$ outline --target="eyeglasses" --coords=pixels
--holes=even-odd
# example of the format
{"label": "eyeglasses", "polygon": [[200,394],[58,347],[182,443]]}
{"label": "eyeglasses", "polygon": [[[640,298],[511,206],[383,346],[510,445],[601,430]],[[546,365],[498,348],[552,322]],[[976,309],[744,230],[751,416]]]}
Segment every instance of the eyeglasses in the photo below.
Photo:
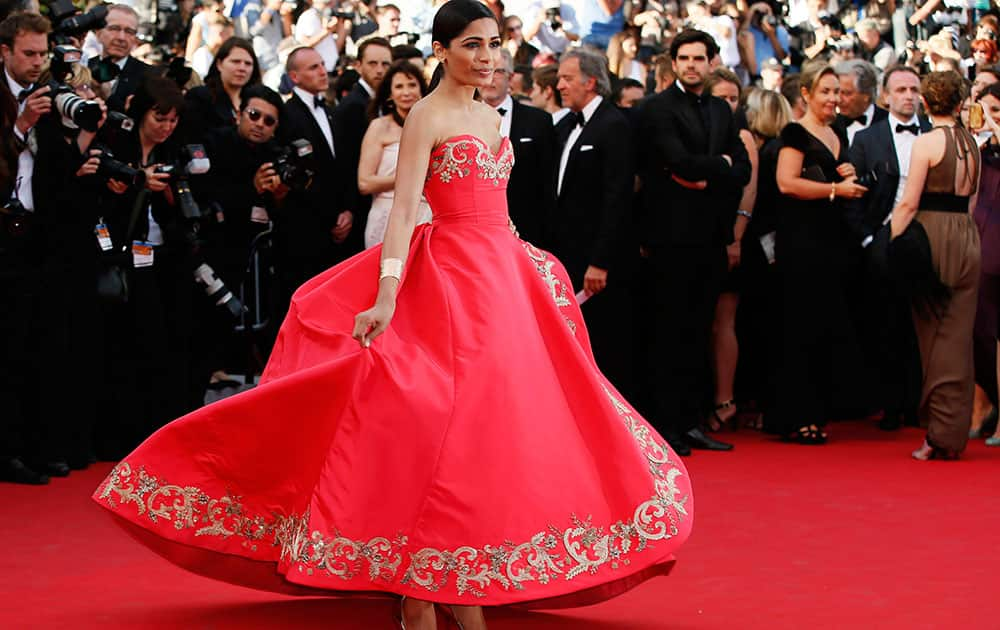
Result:
{"label": "eyeglasses", "polygon": [[133,37],[137,36],[137,29],[125,27],[118,25],[110,25],[105,27],[105,30],[115,34],[123,32],[127,35]]}
{"label": "eyeglasses", "polygon": [[264,125],[271,128],[277,124],[277,119],[271,115],[263,114],[259,111],[252,108],[247,108],[246,113],[250,121],[257,122],[263,118]]}

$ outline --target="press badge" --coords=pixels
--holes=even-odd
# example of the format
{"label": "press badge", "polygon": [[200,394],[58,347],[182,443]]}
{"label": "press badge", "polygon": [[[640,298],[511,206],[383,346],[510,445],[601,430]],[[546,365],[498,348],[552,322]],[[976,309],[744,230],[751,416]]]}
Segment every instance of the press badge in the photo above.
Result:
{"label": "press badge", "polygon": [[143,241],[133,241],[132,248],[133,262],[134,268],[139,268],[152,266],[154,261],[154,249],[151,243]]}
{"label": "press badge", "polygon": [[99,246],[102,251],[110,251],[113,247],[112,241],[110,235],[107,225],[103,223],[98,223],[95,227],[95,232]]}

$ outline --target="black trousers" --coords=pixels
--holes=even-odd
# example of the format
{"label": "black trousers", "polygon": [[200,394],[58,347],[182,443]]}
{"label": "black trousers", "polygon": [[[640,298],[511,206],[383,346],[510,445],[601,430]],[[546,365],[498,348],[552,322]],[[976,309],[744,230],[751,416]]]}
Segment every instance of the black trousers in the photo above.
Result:
{"label": "black trousers", "polygon": [[610,273],[607,287],[600,293],[589,298],[581,307],[596,363],[607,379],[627,398],[631,399],[634,391],[632,344],[633,328],[633,304],[631,288],[623,282],[624,278],[613,278]]}
{"label": "black trousers", "polygon": [[717,301],[727,267],[727,258],[723,245],[689,247],[651,247],[648,268],[650,281],[645,290],[651,294],[653,310],[648,319],[648,327],[653,339],[647,363],[648,384],[653,405],[652,423],[662,434],[681,434],[701,424],[709,411],[712,384],[711,369],[711,335]]}
{"label": "black trousers", "polygon": [[13,268],[16,263],[0,257],[0,263],[7,263],[0,275],[0,368],[0,457],[23,457],[36,454],[40,446],[45,440],[38,422],[37,395],[38,372],[36,323],[39,310],[39,297],[36,288],[37,273]]}

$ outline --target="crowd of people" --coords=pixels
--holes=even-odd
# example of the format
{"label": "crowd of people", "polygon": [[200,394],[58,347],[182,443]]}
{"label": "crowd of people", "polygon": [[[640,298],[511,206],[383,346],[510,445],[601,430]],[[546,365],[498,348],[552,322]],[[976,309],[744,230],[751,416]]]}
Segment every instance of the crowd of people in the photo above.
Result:
{"label": "crowd of people", "polygon": [[[510,222],[521,238],[558,256],[570,274],[598,365],[679,452],[732,449],[717,432],[740,419],[795,443],[823,444],[832,419],[872,417],[886,430],[926,423],[929,435],[914,457],[957,457],[971,435],[1000,446],[996,421],[1000,238],[998,230],[1000,85],[997,8],[980,3],[808,0],[786,2],[615,0],[486,0],[502,28],[492,82],[478,97],[496,110],[516,156],[507,191]],[[6,80],[0,87],[2,226],[0,233],[4,417],[0,422],[0,480],[39,484],[99,460],[117,460],[161,425],[204,404],[207,388],[232,385],[231,372],[259,373],[295,290],[319,272],[384,239],[401,138],[409,110],[436,85],[429,27],[440,0],[364,3],[354,0],[185,1],[170,9],[164,3],[93,5],[69,24],[59,3],[23,6],[0,22],[0,48]],[[421,201],[419,222],[433,221],[433,208]]]}

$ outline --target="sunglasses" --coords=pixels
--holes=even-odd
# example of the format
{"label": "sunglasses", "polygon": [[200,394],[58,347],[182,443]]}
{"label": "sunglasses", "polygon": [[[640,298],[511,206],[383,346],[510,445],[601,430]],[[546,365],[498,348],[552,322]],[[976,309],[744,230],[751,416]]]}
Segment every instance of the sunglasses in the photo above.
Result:
{"label": "sunglasses", "polygon": [[250,121],[257,122],[263,118],[264,125],[268,127],[274,127],[277,123],[277,119],[270,115],[266,115],[253,108],[247,108],[246,113]]}

